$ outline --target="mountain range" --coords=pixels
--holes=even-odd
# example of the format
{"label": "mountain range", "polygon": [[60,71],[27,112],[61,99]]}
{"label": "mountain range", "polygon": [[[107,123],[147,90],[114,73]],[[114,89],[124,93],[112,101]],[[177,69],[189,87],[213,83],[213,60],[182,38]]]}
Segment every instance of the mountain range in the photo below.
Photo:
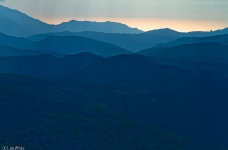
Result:
{"label": "mountain range", "polygon": [[121,54],[129,54],[133,53],[129,51],[112,44],[107,43],[99,41],[84,37],[76,36],[51,36],[43,40],[35,42],[25,38],[9,36],[4,34],[0,34],[0,48],[1,52],[0,56],[8,56],[12,54],[11,56],[27,55],[51,54],[58,57],[60,56],[64,56],[67,54],[77,54],[83,52],[89,52],[102,56],[107,57],[116,55]]}
{"label": "mountain range", "polygon": [[25,37],[37,34],[52,32],[68,31],[72,32],[93,31],[99,32],[116,33],[140,33],[144,32],[135,28],[131,28],[125,25],[120,23],[110,22],[101,22],[79,21],[73,20],[71,21],[62,23],[58,25],[51,25],[43,22],[37,19],[35,19],[27,15],[16,10],[11,9],[0,5],[0,32],[4,33],[8,35],[19,37]]}
{"label": "mountain range", "polygon": [[41,41],[36,42],[26,46],[25,49],[42,50],[48,50],[60,53],[70,54],[72,55],[77,54],[83,52],[89,52],[102,56],[107,57],[120,54],[129,54],[133,53],[129,51],[119,47],[112,44],[107,43],[95,40],[88,38],[77,36],[65,36],[61,37],[57,36],[51,36]]}
{"label": "mountain range", "polygon": [[0,34],[0,46],[11,46],[17,48],[21,48],[25,47],[25,46],[30,44],[34,42],[32,41],[31,41],[28,39],[21,37],[8,36],[8,35],[1,33]]}
{"label": "mountain range", "polygon": [[165,29],[161,29],[155,30],[147,31],[148,34],[160,35],[172,37],[178,38],[185,37],[200,37],[213,36],[217,35],[228,34],[228,28],[220,29],[221,30],[209,31],[210,32],[204,31],[198,31],[184,32],[180,32],[167,28],[163,28]]}
{"label": "mountain range", "polygon": [[80,149],[84,150],[109,149],[192,150],[227,150],[228,126],[228,46],[228,28],[220,30],[205,32],[198,31],[188,32],[179,32],[168,28],[153,30],[145,32],[120,23],[110,22],[103,22],[79,21],[73,20],[56,25],[50,25],[18,11],[0,5],[0,120],[0,144],[9,145],[23,145],[27,149],[55,149],[59,150],[66,149]]}
{"label": "mountain range", "polygon": [[175,66],[188,71],[207,78],[220,79],[220,78],[227,79],[228,79],[228,71],[227,73],[228,65],[228,61],[227,57],[228,53],[228,46],[220,43],[210,42],[206,42],[206,43],[184,44],[171,47],[154,47],[139,52],[139,54],[145,55],[161,61],[166,64]]}
{"label": "mountain range", "polygon": [[[153,53],[157,51],[171,47],[174,47],[184,45],[191,45],[198,44],[199,46],[199,43],[205,43],[202,45],[206,45],[212,43],[217,43],[218,47],[219,48],[213,47],[214,48],[219,49],[220,46],[224,47],[226,45],[228,45],[228,34],[225,34],[221,35],[212,36],[202,37],[185,37],[179,38],[173,41],[165,43],[161,43],[156,45],[153,47],[139,51],[139,52],[136,53],[146,55],[151,55]],[[224,46],[222,46],[223,44]]]}
{"label": "mountain range", "polygon": [[224,34],[220,35],[211,36],[201,37],[183,37],[170,42],[158,44],[154,46],[157,47],[170,47],[180,45],[186,44],[203,43],[208,43],[213,42],[220,43],[226,45],[228,45],[228,34]]}
{"label": "mountain range", "polygon": [[165,43],[173,41],[183,37],[199,37],[219,35],[224,34],[228,34],[228,29],[219,30],[207,32],[188,32],[186,33],[182,32],[178,32],[174,30],[166,28],[163,29],[153,30],[146,32],[133,28],[131,28],[125,25],[120,23],[111,22],[107,22],[99,23],[101,22],[80,21],[72,20],[68,22],[64,22],[58,25],[50,25],[39,20],[31,17],[27,15],[16,10],[11,9],[0,5],[0,22],[2,22],[0,25],[0,33],[6,34],[10,36],[21,37],[29,37],[30,40],[34,41],[38,41],[43,40],[49,36],[53,35],[62,36],[81,36],[90,38],[115,45],[130,51],[135,52],[152,47],[160,43]]}
{"label": "mountain range", "polygon": [[35,56],[40,55],[47,54],[57,57],[63,57],[67,54],[55,52],[51,51],[43,50],[45,51],[39,50],[32,50],[18,49],[13,47],[7,46],[0,46],[0,57],[11,56]]}
{"label": "mountain range", "polygon": [[[66,31],[64,32],[51,33],[43,34],[37,34],[27,38],[31,40],[32,41],[39,41],[53,35],[60,36],[79,36],[86,37],[113,44],[133,52],[137,52],[141,50],[149,48],[154,46],[157,47],[163,47],[179,45],[184,44],[198,43],[207,42],[218,42],[223,44],[227,44],[228,39],[226,34],[224,34],[213,36],[201,37],[203,34],[202,35],[198,34],[191,34],[194,32],[186,33],[182,33],[169,29],[160,29],[158,30],[154,30],[139,34],[117,34],[119,33],[113,34],[108,33],[92,32],[77,32],[75,33]],[[220,34],[217,31],[216,33],[204,34],[207,35]],[[199,37],[193,37],[194,35]]]}
{"label": "mountain range", "polygon": [[[129,113],[155,125],[178,134],[184,137],[206,142],[211,142],[219,144],[225,144],[227,137],[226,127],[228,124],[225,114],[227,113],[227,80],[220,79],[220,82],[211,78],[209,79],[205,76],[201,76],[183,69],[165,63],[152,58],[140,55],[121,55],[105,58],[88,53],[82,53],[74,56],[66,56],[62,58],[58,58],[48,55],[35,56],[5,57],[0,58],[0,67],[1,73],[21,74],[51,81],[55,80],[60,81],[73,83],[74,82],[83,81],[121,88],[136,91],[134,92],[144,93],[143,101],[130,101],[129,104],[123,104],[108,102],[104,104],[120,108]],[[66,94],[72,90],[65,90]],[[150,96],[145,93],[152,93]],[[63,92],[62,94],[66,96]]]}
{"label": "mountain range", "polygon": [[80,36],[89,38],[105,42],[113,44],[133,52],[141,51],[140,50],[152,47],[159,43],[169,42],[174,40],[177,38],[166,36],[158,35],[142,33],[143,34],[122,34],[118,33],[112,34],[108,33],[92,32],[75,32],[77,33],[70,32],[64,31],[66,32],[52,33],[42,34],[34,35],[28,38],[29,39],[32,41],[38,41],[43,40],[48,37],[53,35],[60,36]]}
{"label": "mountain range", "polygon": [[169,47],[155,52],[150,55],[159,59],[168,59],[166,58],[173,59],[185,59],[192,60],[200,62],[205,62],[213,64],[215,63],[226,64],[228,65],[228,58],[226,57],[228,54],[228,45],[222,45],[224,44],[209,42],[211,43],[204,43],[188,44],[180,45],[172,47]]}

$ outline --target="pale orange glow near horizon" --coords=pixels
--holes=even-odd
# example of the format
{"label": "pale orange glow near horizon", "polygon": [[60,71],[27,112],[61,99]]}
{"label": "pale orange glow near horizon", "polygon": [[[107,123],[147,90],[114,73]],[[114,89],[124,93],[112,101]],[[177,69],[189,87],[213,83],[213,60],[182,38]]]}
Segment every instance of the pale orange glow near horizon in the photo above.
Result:
{"label": "pale orange glow near horizon", "polygon": [[89,21],[104,22],[109,21],[122,23],[134,28],[137,28],[144,31],[155,30],[153,29],[169,28],[180,32],[199,31],[206,31],[222,29],[228,27],[228,21],[226,22],[219,22],[205,21],[187,20],[169,19],[165,19],[137,18],[104,18],[100,17],[94,18],[96,17],[88,18],[78,18],[80,17],[74,18],[66,18],[68,17],[60,18],[53,18],[43,17],[39,17],[39,19],[49,24],[59,24],[63,22],[67,22],[74,19],[74,20],[83,21]]}
{"label": "pale orange glow near horizon", "polygon": [[105,22],[105,21],[120,22],[131,27],[137,27],[137,28],[145,31],[163,28],[170,28],[181,32],[198,31],[206,31],[222,29],[228,27],[228,0],[143,0],[139,1],[125,0],[116,0],[112,1],[106,0],[65,0],[67,1],[59,0],[18,0],[20,1],[12,0],[6,0],[1,2],[1,5],[18,10],[32,17],[37,18],[49,24],[59,24],[62,22],[66,22],[72,19],[82,21],[86,20],[90,21]]}

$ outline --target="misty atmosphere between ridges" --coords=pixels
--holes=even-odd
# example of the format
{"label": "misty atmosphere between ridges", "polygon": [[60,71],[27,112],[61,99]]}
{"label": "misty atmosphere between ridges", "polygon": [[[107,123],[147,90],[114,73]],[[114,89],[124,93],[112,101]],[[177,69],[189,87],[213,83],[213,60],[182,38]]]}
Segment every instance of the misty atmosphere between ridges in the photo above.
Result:
{"label": "misty atmosphere between ridges", "polygon": [[0,148],[6,150],[111,150],[228,150],[228,27],[228,1],[222,0],[207,0],[197,1],[177,0],[151,1],[147,0],[137,1],[80,0],[76,1],[70,0],[40,1],[30,0],[0,0]]}

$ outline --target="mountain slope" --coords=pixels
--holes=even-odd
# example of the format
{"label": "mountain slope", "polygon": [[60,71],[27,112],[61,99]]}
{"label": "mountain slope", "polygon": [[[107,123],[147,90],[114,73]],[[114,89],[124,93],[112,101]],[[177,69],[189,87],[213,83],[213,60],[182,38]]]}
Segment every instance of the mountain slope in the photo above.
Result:
{"label": "mountain slope", "polygon": [[70,31],[74,32],[91,31],[103,32],[114,33],[140,33],[144,32],[135,28],[131,28],[123,24],[111,22],[107,22],[101,23],[97,22],[81,21],[71,21],[67,22],[57,25],[50,25],[43,22],[37,19],[35,19],[19,11],[8,8],[1,5],[0,6],[0,32],[1,32],[8,35],[20,37],[27,37],[35,34],[39,34],[51,32]]}
{"label": "mountain slope", "polygon": [[228,34],[228,28],[226,28],[219,30],[212,31],[208,32],[204,31],[198,31],[184,32],[180,32],[167,28],[163,28],[165,29],[150,30],[152,31],[145,32],[145,34],[152,34],[162,36],[160,35],[166,36],[178,38],[185,37],[201,37],[212,36],[219,35]]}
{"label": "mountain slope", "polygon": [[53,27],[55,32],[67,31],[74,32],[91,31],[101,32],[108,33],[127,33],[136,34],[144,32],[136,28],[131,28],[124,24],[113,22],[108,21],[106,22],[98,22],[84,21],[80,21],[72,20],[68,22],[64,22],[60,24]]}
{"label": "mountain slope", "polygon": [[161,46],[156,46],[154,47],[142,50],[136,53],[138,54],[145,55],[145,56],[149,56],[153,54],[153,53],[164,49],[167,47],[161,47],[163,46],[159,47]]}
{"label": "mountain slope", "polygon": [[222,35],[210,36],[206,37],[198,38],[195,43],[197,42],[198,43],[202,43],[215,42],[223,44],[228,45],[228,34],[226,34]]}
{"label": "mountain slope", "polygon": [[[43,96],[46,97],[56,97],[56,99],[61,101],[71,93],[72,99],[83,100],[80,93],[76,94],[72,90],[74,86],[73,82],[82,81],[100,83],[120,88],[113,90],[117,92],[124,88],[133,90],[137,94],[127,98],[118,94],[113,101],[114,96],[108,96],[109,88],[104,88],[107,90],[103,92],[104,98],[94,97],[89,97],[89,101],[100,102],[108,106],[112,106],[125,111],[144,120],[144,121],[158,126],[187,138],[203,141],[207,143],[220,144],[227,145],[226,140],[228,136],[227,128],[228,122],[226,117],[228,104],[227,101],[228,94],[227,90],[227,80],[222,80],[226,87],[221,86],[216,80],[210,80],[177,68],[149,58],[137,55],[120,55],[108,58],[104,58],[88,53],[83,53],[75,56],[67,56],[63,58],[57,58],[46,55],[40,56],[8,57],[0,58],[0,70],[4,73],[12,73],[28,75],[39,78],[52,79],[58,79],[59,82],[63,82],[62,88],[58,87],[57,84],[49,88],[56,92],[52,95],[46,90],[46,94],[51,96]],[[39,89],[34,90],[35,94],[40,96],[39,91],[43,88],[39,86]],[[85,94],[89,91],[79,87]],[[21,88],[30,91],[31,87]],[[28,82],[30,86],[34,87],[34,83]],[[126,94],[130,91],[123,91],[122,94]],[[17,82],[22,82],[18,78]],[[15,80],[14,85],[17,85]],[[2,80],[5,82],[8,80]],[[97,96],[101,94],[99,92]]]}
{"label": "mountain slope", "polygon": [[83,52],[89,52],[98,55],[102,56],[107,57],[119,54],[130,54],[131,52],[117,46],[103,42],[98,41],[91,39],[83,37],[71,36],[57,37],[59,36],[51,36],[41,41],[39,41],[33,44],[29,45],[25,47],[26,49],[41,50],[48,50],[61,53],[72,54],[77,54]]}
{"label": "mountain slope", "polygon": [[152,56],[159,59],[167,59],[165,58],[174,59],[186,59],[193,60],[201,62],[216,63],[228,64],[228,57],[227,59],[228,53],[228,46],[218,43],[198,43],[194,44],[188,44],[171,47],[163,49],[153,53],[151,53],[151,57]]}
{"label": "mountain slope", "polygon": [[[79,21],[73,20],[68,22],[64,22],[58,25],[50,25],[43,22],[37,19],[32,18],[27,15],[16,10],[11,9],[0,5],[0,32],[1,32],[8,35],[22,37],[27,37],[36,34],[41,34],[51,32],[60,32],[64,31],[77,32],[90,31],[110,33],[124,33],[137,34],[142,33],[144,32],[136,28],[132,28],[120,23],[110,22],[109,21],[105,22],[97,22],[83,21]],[[226,27],[225,29],[208,32],[191,32],[185,33],[177,32],[173,30],[167,28],[165,29],[161,29],[147,32],[158,36],[173,37],[177,38],[184,37],[198,37],[218,35],[224,34],[228,34],[228,30]]]}
{"label": "mountain slope", "polygon": [[24,50],[15,48],[8,46],[0,46],[0,57],[11,56],[33,56],[47,54],[57,57],[62,57],[66,55],[66,54],[54,52],[52,51],[47,51],[31,50]]}
{"label": "mountain slope", "polygon": [[188,71],[206,78],[216,79],[220,80],[221,79],[228,79],[228,56],[228,46],[218,43],[198,43],[194,44],[190,44],[180,45],[172,47],[155,47],[141,51],[140,54],[150,56],[159,60],[166,64],[181,68]]}
{"label": "mountain slope", "polygon": [[68,73],[73,71],[82,65],[83,65],[93,60],[99,59],[100,60],[105,59],[101,57],[93,54],[87,53],[82,53],[72,56],[66,56],[62,58],[57,58],[50,55],[31,56],[5,57],[1,57],[0,60],[0,72],[3,73],[23,74],[26,75],[39,78],[55,78],[60,77],[64,75],[67,75]]}
{"label": "mountain slope", "polygon": [[50,32],[51,28],[49,25],[36,19],[32,18],[27,15],[16,10],[11,9],[0,5],[0,23],[1,21],[0,28],[0,32],[4,33],[8,35],[21,37],[25,37],[33,34]]}
{"label": "mountain slope", "polygon": [[60,36],[80,36],[89,38],[105,42],[113,44],[133,52],[136,52],[143,49],[152,47],[153,46],[159,43],[164,42],[168,42],[173,40],[177,38],[175,38],[161,35],[161,36],[150,34],[114,34],[95,32],[80,32],[76,33],[70,32],[61,32],[57,33],[50,33],[30,36],[29,39],[35,41],[39,41],[44,39],[48,37],[53,35]]}
{"label": "mountain slope", "polygon": [[223,44],[228,45],[228,34],[223,34],[225,35],[208,36],[204,37],[186,37],[180,38],[176,40],[166,43],[159,44],[154,47],[170,47],[180,45],[187,44],[202,43],[206,43],[215,42]]}
{"label": "mountain slope", "polygon": [[225,29],[220,29],[212,31],[213,30],[206,32],[198,31],[188,32],[188,36],[191,37],[199,37],[212,36],[226,34],[228,34],[228,28],[223,28]]}
{"label": "mountain slope", "polygon": [[164,36],[176,38],[180,38],[180,37],[184,36],[185,33],[183,33],[167,28],[163,28],[165,29],[157,29],[145,32],[144,34],[150,34],[160,36]]}
{"label": "mountain slope", "polygon": [[107,84],[114,84],[120,86],[126,86],[131,85],[140,88],[154,90],[165,87],[173,92],[166,84],[169,83],[173,85],[177,80],[182,83],[189,82],[196,83],[209,84],[210,82],[200,77],[178,68],[172,67],[155,60],[150,60],[149,57],[143,57],[136,55],[120,55],[108,58],[104,58],[88,53],[82,53],[72,56],[67,56],[62,58],[58,58],[48,55],[37,56],[5,57],[0,58],[0,71],[3,73],[11,73],[22,74],[41,78],[53,78],[62,77],[62,79],[75,80],[85,80],[98,81]]}
{"label": "mountain slope", "polygon": [[154,46],[157,47],[168,47],[185,44],[189,44],[207,42],[218,42],[223,44],[227,44],[228,40],[227,35],[221,35],[206,37],[192,37],[187,33],[183,33],[179,32],[169,29],[160,29],[158,30],[154,30],[139,34],[114,34],[95,32],[59,32],[55,33],[39,34],[29,37],[30,40],[34,41],[38,41],[43,40],[48,37],[53,35],[60,36],[79,36],[86,37],[97,40],[113,44],[126,49],[133,52],[138,52],[142,50],[150,48]]}
{"label": "mountain slope", "polygon": [[[129,106],[133,103],[140,101],[146,104],[148,102],[138,98],[144,94],[139,95],[131,92],[120,89],[80,82],[49,82],[35,79],[20,75],[0,74],[0,107],[1,111],[0,116],[1,117],[0,124],[1,129],[0,134],[0,139],[3,144],[20,144],[30,149],[55,149],[59,150],[67,148],[86,149],[139,149],[164,150],[168,149],[173,150],[205,150],[222,150],[222,148],[211,147],[199,142],[193,142],[175,134],[148,124],[144,123],[132,116],[127,115],[125,111],[112,108],[120,102]],[[15,136],[10,136],[13,132]],[[17,124],[13,123],[17,120]],[[111,103],[112,105],[107,105]]]}
{"label": "mountain slope", "polygon": [[7,34],[0,33],[0,46],[9,46],[17,48],[21,48],[25,46],[33,43],[33,42],[25,38],[22,38],[10,36],[6,35]]}

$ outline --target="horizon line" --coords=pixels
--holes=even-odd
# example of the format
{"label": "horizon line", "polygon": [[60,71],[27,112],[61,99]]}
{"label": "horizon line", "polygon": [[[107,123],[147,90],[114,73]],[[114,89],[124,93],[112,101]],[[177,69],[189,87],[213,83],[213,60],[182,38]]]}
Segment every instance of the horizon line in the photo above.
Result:
{"label": "horizon line", "polygon": [[[66,23],[72,21],[76,21],[85,22],[83,21],[102,23],[109,22],[122,24],[127,26],[131,28],[134,28],[140,30],[144,32],[153,31],[151,30],[168,29],[173,30],[177,32],[185,33],[190,32],[209,32],[213,31],[222,30],[228,28],[228,24],[220,25],[219,26],[217,22],[209,22],[212,24],[217,27],[212,28],[202,29],[189,29],[183,28],[183,25],[180,25],[181,24],[189,25],[191,22],[193,26],[198,27],[196,23],[204,27],[206,22],[205,21],[203,25],[203,21],[198,21],[198,22],[194,20],[193,21],[189,20],[181,20],[169,18],[125,18],[109,17],[110,19],[107,19],[108,17],[89,17],[91,19],[88,19],[88,17],[77,17],[78,18],[70,17],[66,18],[62,17],[57,18],[44,16],[45,17],[31,16],[21,11],[16,9],[5,6],[0,4],[0,6],[2,6],[11,10],[17,11],[26,15],[31,18],[36,19],[44,23],[51,25],[58,25],[64,23]],[[152,24],[152,26],[154,22],[156,25],[156,27],[149,27],[143,29],[140,25],[142,26],[146,24]],[[142,20],[145,22],[137,25],[135,25],[136,22],[139,23],[135,20]],[[179,23],[179,24],[179,28],[172,25]],[[128,21],[130,23],[127,23],[127,19]],[[170,25],[166,25],[170,23]],[[160,26],[158,25],[161,24]]]}
{"label": "horizon line", "polygon": [[179,30],[168,27],[155,28],[147,30],[143,30],[143,29],[137,27],[133,27],[127,24],[121,22],[108,20],[104,21],[89,20],[85,19],[86,20],[80,19],[71,19],[64,21],[56,23],[52,23],[42,20],[43,19],[33,18],[36,19],[40,20],[40,21],[50,25],[59,25],[63,23],[67,23],[73,21],[84,22],[88,22],[103,23],[111,22],[112,23],[116,23],[128,26],[128,27],[133,28],[140,30],[144,32],[150,32],[148,31],[158,30],[167,29],[182,33],[195,32],[208,32],[222,30],[228,28],[228,26],[222,27],[224,28],[219,28],[212,30],[213,29],[209,30],[195,30],[183,31],[179,31]]}

